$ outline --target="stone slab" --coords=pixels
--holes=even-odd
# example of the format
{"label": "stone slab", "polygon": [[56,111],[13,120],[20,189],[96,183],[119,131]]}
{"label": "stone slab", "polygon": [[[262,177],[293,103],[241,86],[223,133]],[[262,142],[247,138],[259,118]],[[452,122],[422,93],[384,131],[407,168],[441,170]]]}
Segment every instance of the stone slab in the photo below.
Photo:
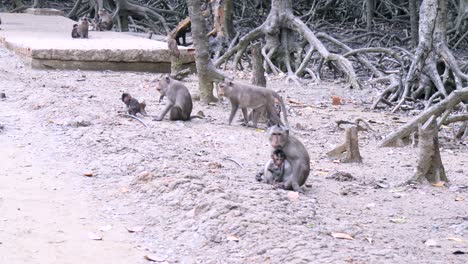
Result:
{"label": "stone slab", "polygon": [[[57,69],[106,70],[143,71],[166,73],[170,71],[170,55],[165,42],[146,39],[122,33],[109,31],[105,32],[89,31],[89,39],[71,39],[71,27],[77,22],[61,16],[37,16],[29,14],[18,14],[0,13],[2,21],[2,28],[0,32],[0,44],[20,55],[34,68]],[[181,54],[180,59],[189,67],[193,67],[194,61],[194,50],[183,47],[179,47]]]}
{"label": "stone slab", "polygon": [[60,16],[64,15],[64,12],[61,10],[50,8],[28,8],[24,10],[24,13],[28,14],[37,15],[51,15]]}

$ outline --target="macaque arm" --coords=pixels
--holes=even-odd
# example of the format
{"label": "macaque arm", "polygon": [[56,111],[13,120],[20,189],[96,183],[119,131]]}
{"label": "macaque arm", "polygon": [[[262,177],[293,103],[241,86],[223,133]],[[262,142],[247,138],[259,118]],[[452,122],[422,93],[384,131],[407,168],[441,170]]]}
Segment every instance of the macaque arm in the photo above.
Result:
{"label": "macaque arm", "polygon": [[163,120],[164,117],[174,105],[174,103],[170,102],[168,102],[168,104],[163,111],[159,117],[155,118],[156,121],[160,121]]}

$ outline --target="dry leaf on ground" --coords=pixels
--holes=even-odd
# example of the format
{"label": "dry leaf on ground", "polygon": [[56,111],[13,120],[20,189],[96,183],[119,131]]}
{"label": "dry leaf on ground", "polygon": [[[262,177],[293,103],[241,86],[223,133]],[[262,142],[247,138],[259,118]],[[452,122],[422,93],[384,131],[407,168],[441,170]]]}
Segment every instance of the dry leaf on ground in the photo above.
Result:
{"label": "dry leaf on ground", "polygon": [[331,233],[331,236],[335,238],[344,239],[352,240],[354,239],[351,235],[344,233]]}
{"label": "dry leaf on ground", "polygon": [[462,239],[457,237],[448,237],[447,240],[458,242],[464,242],[466,241]]}
{"label": "dry leaf on ground", "polygon": [[146,255],[143,257],[147,260],[154,262],[163,262],[167,259],[159,256],[153,255],[149,254],[151,255]]}
{"label": "dry leaf on ground", "polygon": [[138,232],[139,232],[143,231],[145,227],[143,226],[135,226],[133,227],[126,227],[127,231],[131,233]]}
{"label": "dry leaf on ground", "polygon": [[105,231],[103,232],[108,231],[112,229],[112,226],[110,225],[104,225],[106,226],[102,226],[98,229],[101,231]]}
{"label": "dry leaf on ground", "polygon": [[431,184],[433,185],[431,186],[438,187],[444,187],[445,185],[445,181],[440,181],[436,183]]}
{"label": "dry leaf on ground", "polygon": [[92,240],[102,240],[103,238],[103,236],[99,234],[97,234],[93,232],[88,232],[88,238]]}
{"label": "dry leaf on ground", "polygon": [[238,242],[240,239],[239,237],[232,235],[228,235],[227,238],[228,241],[234,241]]}

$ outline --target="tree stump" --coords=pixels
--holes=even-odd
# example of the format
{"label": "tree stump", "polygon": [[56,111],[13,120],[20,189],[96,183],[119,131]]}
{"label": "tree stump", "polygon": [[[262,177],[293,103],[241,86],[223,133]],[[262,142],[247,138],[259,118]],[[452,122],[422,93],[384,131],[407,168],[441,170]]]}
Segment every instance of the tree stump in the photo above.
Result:
{"label": "tree stump", "polygon": [[419,125],[419,159],[415,174],[412,181],[416,181],[422,183],[426,179],[429,183],[434,184],[442,181],[447,182],[448,180],[446,176],[445,170],[441,160],[438,138],[438,128],[435,116],[432,116],[423,126]]}
{"label": "tree stump", "polygon": [[326,153],[331,158],[340,156],[342,153],[346,152],[346,156],[341,159],[341,162],[346,163],[362,163],[362,158],[360,154],[358,140],[358,125],[354,125],[345,129],[345,143]]}

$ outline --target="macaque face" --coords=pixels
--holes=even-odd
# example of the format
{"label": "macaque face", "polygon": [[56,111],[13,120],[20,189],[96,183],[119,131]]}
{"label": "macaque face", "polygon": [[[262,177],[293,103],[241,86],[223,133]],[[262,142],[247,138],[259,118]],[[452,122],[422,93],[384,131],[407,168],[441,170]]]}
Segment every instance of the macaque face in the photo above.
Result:
{"label": "macaque face", "polygon": [[270,142],[271,146],[275,149],[279,149],[283,148],[286,143],[288,139],[288,134],[289,136],[288,130],[280,126],[277,125],[275,126],[270,127],[269,131],[270,137]]}
{"label": "macaque face", "polygon": [[271,157],[274,165],[278,168],[282,168],[281,167],[283,164],[285,159],[283,158],[285,157],[281,157],[277,155],[275,155],[273,154]]}

